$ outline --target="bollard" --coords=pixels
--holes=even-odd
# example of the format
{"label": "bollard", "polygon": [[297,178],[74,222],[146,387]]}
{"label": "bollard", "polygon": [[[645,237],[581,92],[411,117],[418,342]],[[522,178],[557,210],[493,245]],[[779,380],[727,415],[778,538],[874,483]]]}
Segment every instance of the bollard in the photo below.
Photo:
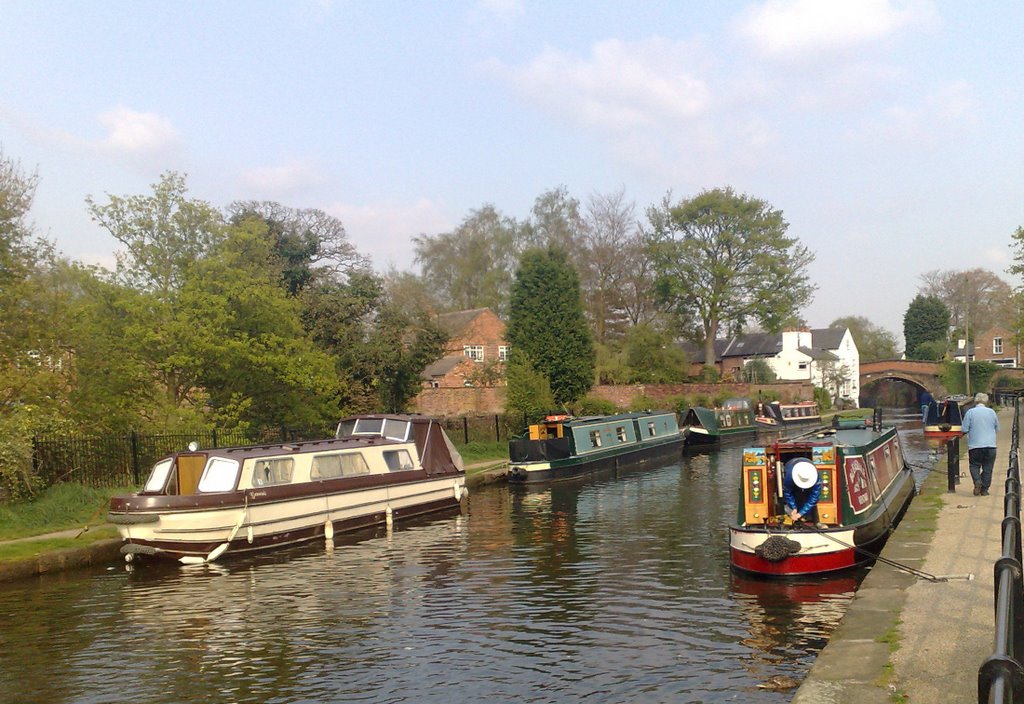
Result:
{"label": "bollard", "polygon": [[952,437],[947,442],[947,478],[948,492],[955,493],[955,487],[959,482],[959,437]]}

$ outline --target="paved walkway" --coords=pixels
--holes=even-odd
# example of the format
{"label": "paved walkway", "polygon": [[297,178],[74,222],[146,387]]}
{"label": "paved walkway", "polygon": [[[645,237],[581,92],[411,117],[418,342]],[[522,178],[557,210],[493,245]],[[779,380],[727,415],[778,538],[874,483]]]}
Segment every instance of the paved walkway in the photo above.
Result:
{"label": "paved walkway", "polygon": [[1000,534],[1013,412],[1006,408],[999,412],[998,452],[990,495],[974,497],[966,459],[966,443],[962,440],[961,481],[954,493],[947,492],[946,459],[940,459],[937,471],[930,474],[881,556],[932,575],[948,577],[948,581],[934,583],[879,562],[864,580],[846,614],[793,699],[793,704],[890,704],[894,701],[921,702],[977,702],[977,670],[994,649],[994,565],[1001,552]]}

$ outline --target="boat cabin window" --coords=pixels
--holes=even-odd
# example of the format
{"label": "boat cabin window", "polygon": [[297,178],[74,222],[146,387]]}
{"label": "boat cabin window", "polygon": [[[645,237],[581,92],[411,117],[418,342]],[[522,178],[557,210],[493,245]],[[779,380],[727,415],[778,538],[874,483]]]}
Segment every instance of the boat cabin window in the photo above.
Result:
{"label": "boat cabin window", "polygon": [[238,461],[213,456],[208,462],[198,485],[198,492],[219,492],[230,491],[235,487],[239,466]]}
{"label": "boat cabin window", "polygon": [[337,433],[337,437],[358,436],[377,436],[402,441],[408,440],[411,426],[411,422],[401,420],[377,418],[359,418],[352,421],[347,421],[340,424]]}
{"label": "boat cabin window", "polygon": [[257,460],[253,469],[252,486],[264,486],[290,483],[295,462],[290,458],[277,458],[275,459],[265,459]]}
{"label": "boat cabin window", "polygon": [[622,443],[627,441],[627,437],[626,433],[625,428],[620,426],[616,428],[616,434],[618,442]]}
{"label": "boat cabin window", "polygon": [[172,465],[172,459],[165,459],[155,464],[153,468],[144,490],[147,492],[157,492],[162,491],[166,484]]}
{"label": "boat cabin window", "polygon": [[654,422],[648,422],[647,427],[649,436],[653,438],[656,434],[656,428]]}
{"label": "boat cabin window", "polygon": [[402,471],[415,469],[412,459],[408,451],[404,450],[394,450],[392,451],[384,451],[383,456],[389,471]]}
{"label": "boat cabin window", "polygon": [[370,470],[361,453],[355,452],[324,455],[317,455],[313,457],[310,479],[324,479],[369,474]]}
{"label": "boat cabin window", "polygon": [[387,438],[402,441],[407,440],[411,424],[407,421],[402,421],[391,419],[386,419],[384,425],[383,435]]}
{"label": "boat cabin window", "polygon": [[594,430],[589,432],[589,436],[591,441],[592,447],[601,447],[601,435],[600,430]]}

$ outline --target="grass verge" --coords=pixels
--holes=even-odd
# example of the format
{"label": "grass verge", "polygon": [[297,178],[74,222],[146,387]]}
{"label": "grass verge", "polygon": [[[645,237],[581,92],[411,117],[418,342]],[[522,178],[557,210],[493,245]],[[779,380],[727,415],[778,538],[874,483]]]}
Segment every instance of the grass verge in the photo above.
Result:
{"label": "grass verge", "polygon": [[101,540],[117,539],[120,535],[115,527],[108,524],[92,528],[77,537],[39,539],[41,540],[30,540],[0,545],[0,563],[32,558],[39,554],[65,549],[82,547]]}
{"label": "grass verge", "polygon": [[48,488],[36,500],[0,505],[0,540],[9,540],[69,529],[103,525],[110,496],[133,492],[133,488],[107,488],[99,489],[71,483],[62,483]]}

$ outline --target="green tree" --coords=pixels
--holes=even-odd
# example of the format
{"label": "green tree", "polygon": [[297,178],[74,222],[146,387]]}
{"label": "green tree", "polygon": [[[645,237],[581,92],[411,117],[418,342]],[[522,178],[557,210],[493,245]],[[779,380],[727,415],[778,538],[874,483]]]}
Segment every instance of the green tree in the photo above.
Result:
{"label": "green tree", "polygon": [[876,325],[863,316],[851,315],[835,319],[828,327],[833,328],[848,328],[858,349],[860,362],[869,362],[895,359],[899,359],[899,349],[896,336],[888,330]]}
{"label": "green tree", "polygon": [[66,424],[66,390],[74,378],[68,329],[74,318],[70,305],[72,293],[63,274],[64,265],[55,256],[50,243],[36,238],[28,219],[38,180],[36,175],[24,172],[19,163],[0,152],[0,499],[29,497],[35,489],[31,468],[31,438],[34,434],[61,430]]}
{"label": "green tree", "polygon": [[927,351],[918,348],[924,343],[942,343],[943,350],[948,339],[950,320],[950,311],[937,297],[918,294],[909,305],[904,317],[904,334],[906,355],[908,359],[932,359],[931,350],[934,345]]}
{"label": "green tree", "polygon": [[579,201],[569,195],[565,186],[560,186],[543,193],[535,199],[530,218],[520,230],[516,245],[521,249],[556,247],[569,252],[578,251],[581,247],[587,224],[581,214]]}
{"label": "green tree", "polygon": [[556,403],[547,376],[537,370],[525,353],[512,348],[506,368],[506,413],[517,415],[522,414],[529,420],[534,420],[542,417],[548,412],[556,408]]}
{"label": "green tree", "polygon": [[774,370],[766,360],[758,358],[754,358],[746,362],[742,370],[742,379],[748,383],[763,384],[772,383],[777,380],[777,376]]}
{"label": "green tree", "polygon": [[419,235],[413,239],[417,262],[421,267],[423,278],[434,291],[444,307],[454,310],[488,307],[503,318],[507,312],[509,293],[516,261],[520,225],[512,218],[504,216],[492,205],[486,205],[473,212],[453,231],[433,236]]}
{"label": "green tree", "polygon": [[973,338],[975,331],[983,332],[997,325],[1010,328],[1016,312],[1012,287],[992,272],[981,268],[967,270],[934,270],[921,276],[922,285],[919,290],[922,295],[934,297],[942,301],[950,312],[951,323],[957,328],[957,335]]}
{"label": "green tree", "polygon": [[632,328],[627,332],[624,347],[626,354],[626,362],[631,370],[630,383],[669,383],[682,381],[687,377],[688,362],[685,352],[666,334],[649,325],[642,324]]}
{"label": "green tree", "polygon": [[[202,201],[189,199],[183,177],[168,173],[149,196],[113,197],[104,206],[89,199],[90,214],[128,248],[119,259],[114,281],[121,286],[98,291],[104,296],[91,311],[97,318],[92,327],[116,330],[117,338],[107,341],[108,354],[118,355],[130,381],[139,385],[124,392],[147,400],[144,421],[162,428],[213,422],[223,425],[322,425],[337,418],[337,386],[331,357],[316,349],[301,327],[299,303],[286,292],[281,259],[275,251],[264,220],[250,217],[227,227],[219,213]],[[89,370],[102,376],[105,367],[94,359]]]}
{"label": "green tree", "polygon": [[740,327],[753,318],[768,332],[779,331],[784,320],[795,315],[811,300],[815,287],[808,280],[806,270],[814,255],[795,238],[786,236],[788,226],[781,211],[773,209],[766,201],[735,193],[731,188],[718,188],[672,205],[667,195],[660,207],[651,207],[647,212],[651,229],[648,237],[660,300],[675,317],[681,330],[696,329],[703,339],[706,366],[714,366],[714,342],[722,327]]}
{"label": "green tree", "polygon": [[366,258],[359,254],[349,239],[341,221],[317,208],[298,209],[270,201],[235,201],[227,209],[232,223],[238,223],[250,217],[256,217],[267,223],[266,233],[273,245],[273,249],[280,266],[281,275],[290,294],[296,296],[312,283],[327,280],[341,280],[353,273],[367,269],[368,265]]}
{"label": "green tree", "polygon": [[595,367],[595,349],[583,311],[578,275],[568,262],[566,252],[550,247],[546,250],[529,250],[522,256],[512,289],[507,338],[513,350],[520,350],[534,368],[548,379],[555,401],[560,404],[569,404],[583,396],[592,386]]}

